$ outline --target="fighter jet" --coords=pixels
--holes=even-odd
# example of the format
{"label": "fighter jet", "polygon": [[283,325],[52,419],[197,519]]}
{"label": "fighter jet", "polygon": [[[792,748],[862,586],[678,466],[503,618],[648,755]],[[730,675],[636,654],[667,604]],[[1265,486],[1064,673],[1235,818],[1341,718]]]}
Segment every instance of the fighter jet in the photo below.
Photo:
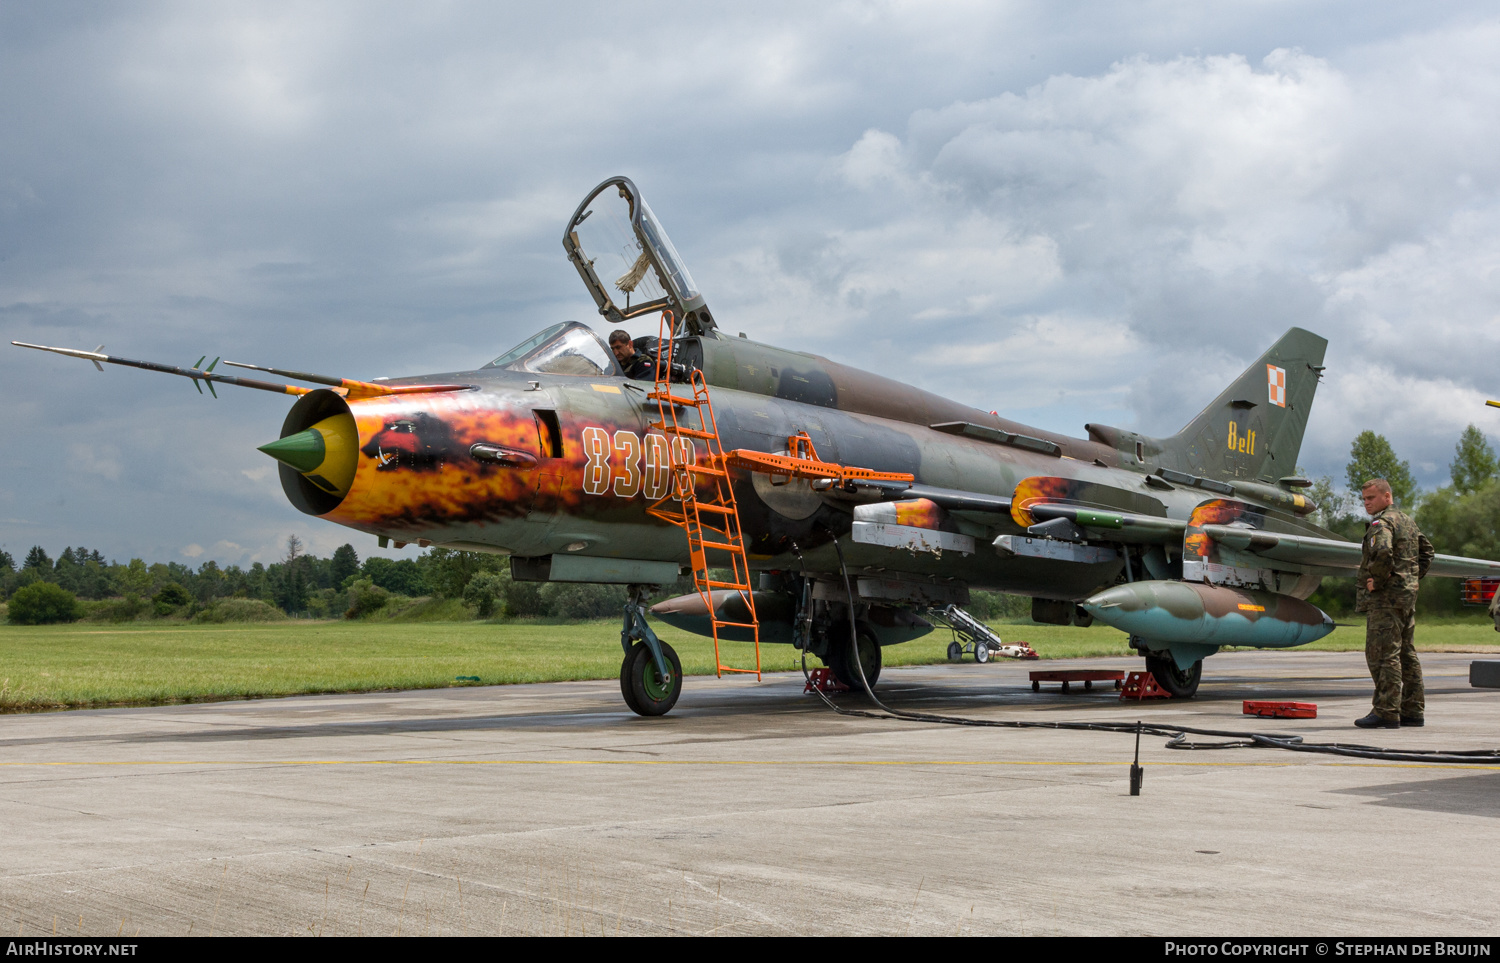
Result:
{"label": "fighter jet", "polygon": [[[1358,568],[1361,547],[1311,523],[1316,507],[1295,467],[1321,374],[1326,340],[1292,327],[1174,436],[1156,437],[1091,423],[1082,439],[1045,431],[822,357],[725,334],[660,223],[630,179],[614,176],[592,189],[567,222],[562,244],[609,329],[650,318],[658,333],[636,338],[631,347],[649,358],[647,378],[630,379],[600,333],[576,321],[553,324],[475,370],[367,382],[225,361],[320,387],[310,388],[221,374],[216,363],[182,368],[69,349],[15,344],[224,384],[298,395],[276,439],[260,449],[277,460],[283,491],[296,509],[402,547],[410,543],[508,555],[516,579],[610,583],[632,586],[623,622],[621,693],[634,712],[657,716],[670,710],[682,689],[681,663],[650,627],[644,605],[652,590],[691,572],[696,592],[655,605],[651,616],[715,639],[720,671],[759,671],[759,644],[790,644],[821,660],[850,688],[876,684],[884,647],[921,637],[937,622],[970,628],[979,654],[998,641],[961,610],[976,587],[1030,597],[1034,621],[1083,626],[1099,621],[1125,631],[1159,684],[1177,698],[1196,693],[1206,659],[1222,646],[1289,647],[1323,638],[1335,622],[1306,599],[1325,576],[1350,575]],[[1438,555],[1429,576],[1500,576],[1500,562]]]}

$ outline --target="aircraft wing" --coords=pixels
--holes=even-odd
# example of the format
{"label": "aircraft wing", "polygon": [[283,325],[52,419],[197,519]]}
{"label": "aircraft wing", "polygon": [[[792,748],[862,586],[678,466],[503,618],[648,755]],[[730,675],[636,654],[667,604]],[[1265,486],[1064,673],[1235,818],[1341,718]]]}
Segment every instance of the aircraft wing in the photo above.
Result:
{"label": "aircraft wing", "polygon": [[[1362,552],[1360,543],[1295,535],[1281,534],[1222,525],[1207,525],[1202,528],[1209,538],[1230,548],[1251,553],[1271,560],[1355,572],[1359,566]],[[1500,576],[1500,562],[1447,555],[1436,555],[1428,570],[1428,576],[1466,578]]]}

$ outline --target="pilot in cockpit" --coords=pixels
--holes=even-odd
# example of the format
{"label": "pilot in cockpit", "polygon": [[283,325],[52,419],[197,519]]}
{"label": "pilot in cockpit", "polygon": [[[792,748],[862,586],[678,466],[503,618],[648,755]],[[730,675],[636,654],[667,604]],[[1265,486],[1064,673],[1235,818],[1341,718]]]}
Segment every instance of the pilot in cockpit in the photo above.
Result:
{"label": "pilot in cockpit", "polygon": [[635,380],[655,380],[655,374],[652,359],[637,351],[628,332],[618,328],[609,335],[609,345],[626,377]]}

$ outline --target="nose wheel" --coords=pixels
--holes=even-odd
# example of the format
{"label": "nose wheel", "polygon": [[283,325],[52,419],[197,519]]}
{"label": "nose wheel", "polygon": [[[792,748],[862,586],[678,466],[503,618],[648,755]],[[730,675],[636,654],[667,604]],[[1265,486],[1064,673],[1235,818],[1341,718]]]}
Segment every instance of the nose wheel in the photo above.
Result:
{"label": "nose wheel", "polygon": [[628,707],[637,714],[644,716],[659,716],[671,711],[682,690],[682,672],[679,657],[668,643],[659,642],[662,654],[669,668],[667,679],[662,678],[654,657],[647,645],[641,643],[633,644],[622,661],[620,681],[622,695]]}

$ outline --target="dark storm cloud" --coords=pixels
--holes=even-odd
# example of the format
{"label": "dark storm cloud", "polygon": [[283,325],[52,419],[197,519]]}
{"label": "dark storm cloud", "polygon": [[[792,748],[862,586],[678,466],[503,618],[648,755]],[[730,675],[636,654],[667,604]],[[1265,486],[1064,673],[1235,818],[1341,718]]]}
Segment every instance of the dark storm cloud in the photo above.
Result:
{"label": "dark storm cloud", "polygon": [[[1403,10],[1344,4],[1115,5],[1111,4],[571,5],[212,5],[0,5],[0,325],[4,336],[185,363],[203,354],[364,377],[469,367],[547,323],[594,314],[558,243],[563,221],[586,189],[608,174],[627,172],[645,189],[728,329],[845,359],[1067,431],[1092,418],[1165,431],[1293,322],[1332,337],[1331,376],[1314,417],[1312,467],[1333,472],[1354,430],[1380,426],[1434,479],[1485,382],[1496,331],[1496,31],[1486,7],[1444,3]],[[288,507],[257,444],[277,434],[285,399],[229,389],[217,403],[180,381],[3,348],[0,361],[9,464],[0,486],[0,544],[87,544],[121,556],[264,559],[295,529],[324,554],[346,536]]]}

